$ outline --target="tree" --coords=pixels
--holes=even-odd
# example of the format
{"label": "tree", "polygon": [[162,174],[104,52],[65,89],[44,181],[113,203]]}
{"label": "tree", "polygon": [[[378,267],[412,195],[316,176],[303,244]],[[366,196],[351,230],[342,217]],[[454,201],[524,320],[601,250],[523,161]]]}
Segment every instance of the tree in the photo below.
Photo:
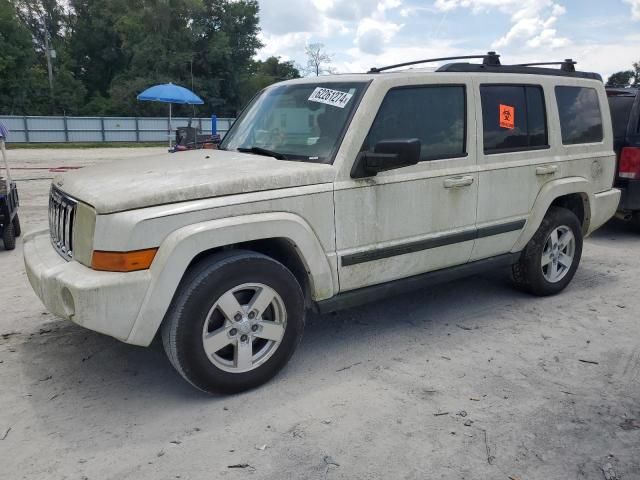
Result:
{"label": "tree", "polygon": [[[205,0],[205,19],[210,25],[210,40],[207,44],[200,47],[198,51],[207,53],[201,56],[211,60],[202,66],[204,71],[204,93],[211,92],[209,98],[212,99],[211,108],[217,108],[218,113],[236,116],[243,105],[241,87],[246,78],[251,75],[256,52],[262,45],[258,37],[259,29],[259,5],[257,0]],[[215,60],[210,56],[214,50],[219,50],[219,54],[215,56]]]}
{"label": "tree", "polygon": [[271,56],[264,61],[256,61],[257,73],[268,76],[272,78],[274,82],[282,81],[291,79],[300,78],[300,73],[293,61],[281,61],[280,57]]}
{"label": "tree", "polygon": [[[135,95],[144,88],[156,83],[175,82],[194,89],[206,102],[204,106],[196,108],[222,115],[235,115],[242,105],[241,85],[251,71],[254,54],[261,45],[258,36],[258,2],[254,0],[134,0],[126,5],[124,14],[114,23],[128,65],[113,77],[108,94],[111,98],[110,111],[139,115],[156,113],[159,107],[151,103],[135,103]],[[192,107],[177,107],[176,114],[192,114]],[[143,3],[148,8],[140,8]]]}
{"label": "tree", "polygon": [[15,112],[18,103],[24,103],[26,94],[25,87],[26,73],[34,63],[34,56],[32,51],[29,31],[21,24],[14,6],[7,0],[0,0],[0,104],[8,106],[8,112]]}
{"label": "tree", "polygon": [[15,5],[10,0],[0,0],[0,113],[12,114],[43,113],[49,109],[44,110],[40,107],[48,105],[48,90],[45,70],[38,64],[36,54],[34,50],[30,30],[22,23]]}
{"label": "tree", "polygon": [[74,76],[82,82],[86,88],[89,102],[93,102],[94,97],[107,97],[109,88],[115,75],[127,67],[127,57],[122,48],[122,41],[116,29],[116,25],[122,13],[126,12],[126,0],[71,0],[69,4],[71,9],[70,26],[71,34],[68,43],[69,54],[74,60],[73,70]]}
{"label": "tree", "polygon": [[636,62],[632,64],[633,68],[632,70],[621,71],[613,74],[609,77],[607,81],[606,86],[619,86],[640,85],[640,62]]}
{"label": "tree", "polygon": [[298,78],[301,76],[299,71],[295,66],[293,61],[281,61],[280,57],[276,57],[272,56],[263,61],[256,60],[242,85],[241,92],[241,103],[244,105],[249,102],[257,92],[274,83],[286,80]]}
{"label": "tree", "polygon": [[[36,92],[38,100],[38,113],[78,113],[85,100],[86,90],[82,82],[75,78],[73,71],[73,61],[67,51],[69,19],[69,13],[59,0],[15,0],[17,13],[24,26],[31,32],[32,48],[36,57],[36,62],[43,70],[50,68],[52,74],[48,75],[50,83],[50,104],[48,108],[44,107],[43,100],[40,90]],[[33,73],[39,80],[41,72],[37,71]]]}
{"label": "tree", "polygon": [[[66,25],[67,15],[62,5],[56,0],[15,0],[18,14],[25,26],[30,30],[36,50],[44,53],[47,40],[54,41],[62,38]],[[51,45],[52,48],[56,46]]]}
{"label": "tree", "polygon": [[[175,115],[192,115],[197,107],[202,114],[234,115],[254,93],[270,83],[300,75],[292,63],[273,58],[260,62],[253,60],[261,45],[259,38],[259,6],[257,0],[0,0],[0,113],[46,114],[57,113],[96,115],[165,115],[166,106],[151,102],[136,102],[136,94],[154,84],[171,82],[191,88],[205,100],[203,107],[176,106]],[[48,88],[48,65],[52,69],[53,89]],[[54,49],[57,55],[50,62],[46,52]]]}
{"label": "tree", "polygon": [[320,43],[313,43],[305,46],[305,53],[307,57],[307,64],[306,73],[309,75],[314,75],[318,76],[323,74],[332,73],[334,72],[330,65],[332,61],[332,55],[328,54],[324,49],[324,44]]}

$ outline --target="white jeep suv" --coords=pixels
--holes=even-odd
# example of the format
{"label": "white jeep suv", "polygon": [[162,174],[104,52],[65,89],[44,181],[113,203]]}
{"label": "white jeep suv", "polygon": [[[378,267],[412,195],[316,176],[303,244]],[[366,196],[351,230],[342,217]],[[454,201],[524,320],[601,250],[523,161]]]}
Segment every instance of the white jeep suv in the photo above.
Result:
{"label": "white jeep suv", "polygon": [[306,78],[275,84],[260,92],[241,114],[216,151],[200,150],[89,167],[53,179],[49,207],[50,230],[29,234],[24,241],[25,265],[32,286],[51,313],[131,344],[148,346],[159,332],[170,361],[185,379],[203,391],[237,392],[266,382],[288,362],[302,336],[306,310],[332,311],[499,266],[510,267],[515,285],[535,295],[557,294],[571,281],[580,261],[583,239],[614,214],[621,194],[612,188],[615,166],[609,110],[603,84],[598,74],[577,72],[569,60],[559,68],[502,65],[492,51],[479,63],[449,63],[434,71],[374,69],[368,73]]}

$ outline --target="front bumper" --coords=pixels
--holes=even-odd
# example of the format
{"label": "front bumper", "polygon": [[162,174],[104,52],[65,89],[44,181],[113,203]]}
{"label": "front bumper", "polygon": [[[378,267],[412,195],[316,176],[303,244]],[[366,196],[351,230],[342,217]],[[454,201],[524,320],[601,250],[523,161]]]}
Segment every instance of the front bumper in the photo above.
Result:
{"label": "front bumper", "polygon": [[603,192],[597,193],[593,196],[591,208],[591,216],[588,233],[591,233],[608,221],[613,216],[617,210],[620,200],[621,193],[619,189],[613,188]]}
{"label": "front bumper", "polygon": [[56,252],[50,242],[49,234],[46,230],[26,235],[24,239],[24,258],[27,275],[34,290],[49,311],[55,315],[72,321],[84,327],[116,338],[126,342],[143,302],[151,281],[149,271],[120,273],[95,271],[75,261],[66,261]]}

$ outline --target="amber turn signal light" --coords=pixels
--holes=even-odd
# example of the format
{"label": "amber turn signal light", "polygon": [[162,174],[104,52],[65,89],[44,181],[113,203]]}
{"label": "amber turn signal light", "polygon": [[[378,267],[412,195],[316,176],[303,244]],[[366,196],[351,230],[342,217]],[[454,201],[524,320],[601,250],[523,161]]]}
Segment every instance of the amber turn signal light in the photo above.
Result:
{"label": "amber turn signal light", "polygon": [[117,272],[130,272],[148,269],[152,262],[158,249],[156,248],[124,252],[93,251],[91,267],[95,270]]}

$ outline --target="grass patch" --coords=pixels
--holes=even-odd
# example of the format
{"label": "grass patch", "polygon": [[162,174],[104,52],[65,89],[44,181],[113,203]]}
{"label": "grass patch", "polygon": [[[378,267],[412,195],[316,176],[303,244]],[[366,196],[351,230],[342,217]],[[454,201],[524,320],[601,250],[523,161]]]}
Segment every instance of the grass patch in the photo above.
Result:
{"label": "grass patch", "polygon": [[104,148],[135,148],[158,147],[168,147],[168,142],[85,142],[72,142],[68,143],[7,143],[6,146],[8,150],[17,149],[81,149]]}

